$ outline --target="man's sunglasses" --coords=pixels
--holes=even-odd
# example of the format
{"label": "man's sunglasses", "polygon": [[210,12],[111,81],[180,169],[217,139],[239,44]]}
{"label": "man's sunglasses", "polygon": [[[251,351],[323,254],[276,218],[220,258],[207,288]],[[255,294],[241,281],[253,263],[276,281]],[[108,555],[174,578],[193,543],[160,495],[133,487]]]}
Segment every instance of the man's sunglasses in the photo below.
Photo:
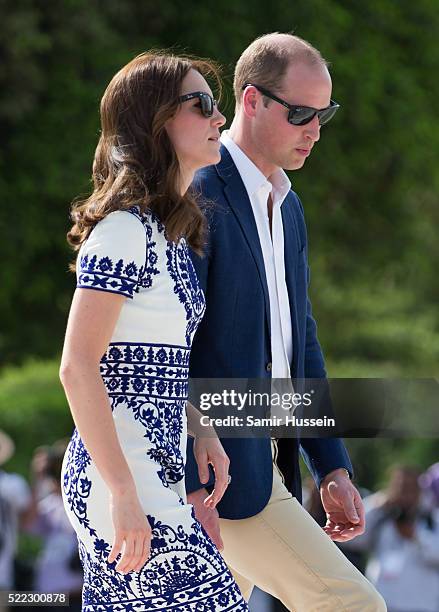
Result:
{"label": "man's sunglasses", "polygon": [[340,105],[333,100],[330,101],[330,106],[323,109],[317,109],[305,106],[292,105],[272,93],[263,87],[252,83],[248,83],[242,86],[243,91],[248,86],[253,86],[265,96],[279,103],[288,109],[288,122],[293,125],[300,126],[310,123],[314,118],[317,115],[320,125],[323,125],[329,121],[334,116]]}
{"label": "man's sunglasses", "polygon": [[217,101],[209,94],[205,92],[194,92],[183,95],[178,98],[178,102],[181,103],[185,101],[198,98],[200,102],[199,105],[195,106],[199,106],[201,111],[202,115],[207,118],[212,117],[214,111],[214,107],[217,105]]}

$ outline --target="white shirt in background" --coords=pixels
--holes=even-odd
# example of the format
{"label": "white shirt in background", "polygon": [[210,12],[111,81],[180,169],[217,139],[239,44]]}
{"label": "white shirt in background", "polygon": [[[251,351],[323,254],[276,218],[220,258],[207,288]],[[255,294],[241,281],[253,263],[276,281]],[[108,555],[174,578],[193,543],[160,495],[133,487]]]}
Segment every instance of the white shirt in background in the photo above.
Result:
{"label": "white shirt in background", "polygon": [[10,590],[13,586],[13,573],[14,561],[17,543],[17,538],[20,514],[29,508],[31,497],[30,489],[25,479],[18,474],[10,473],[0,470],[0,537],[1,541],[0,546],[0,590]]}

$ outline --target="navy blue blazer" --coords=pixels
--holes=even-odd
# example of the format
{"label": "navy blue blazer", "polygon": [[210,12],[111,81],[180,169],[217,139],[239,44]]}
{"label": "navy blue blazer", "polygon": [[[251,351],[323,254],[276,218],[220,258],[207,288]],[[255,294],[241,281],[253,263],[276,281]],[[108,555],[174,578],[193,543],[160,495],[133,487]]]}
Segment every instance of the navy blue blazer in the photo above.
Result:
{"label": "navy blue blazer", "polygon": [[[209,237],[206,255],[202,258],[191,252],[193,263],[206,298],[206,312],[194,337],[190,360],[190,376],[194,378],[271,378],[270,305],[262,252],[250,200],[240,175],[227,149],[222,145],[220,164],[201,169],[195,177],[194,186],[204,200],[213,203],[205,209],[209,222]],[[291,190],[281,206],[285,240],[285,269],[292,321],[293,351],[291,370],[293,378],[326,378],[326,371],[308,296],[309,270],[307,263],[307,237],[303,209],[298,196]],[[230,460],[231,483],[217,507],[221,518],[240,519],[255,515],[263,509],[270,498],[272,486],[272,462],[270,438],[221,439]],[[295,497],[301,500],[301,485],[299,462],[300,451],[318,486],[325,475],[336,468],[345,467],[352,475],[352,466],[343,442],[334,438],[283,438],[278,440],[279,455],[276,462],[283,474],[286,485]],[[186,488],[189,493],[207,486],[200,482],[193,452],[193,439],[189,437],[186,470]],[[212,472],[207,488],[214,483]]]}

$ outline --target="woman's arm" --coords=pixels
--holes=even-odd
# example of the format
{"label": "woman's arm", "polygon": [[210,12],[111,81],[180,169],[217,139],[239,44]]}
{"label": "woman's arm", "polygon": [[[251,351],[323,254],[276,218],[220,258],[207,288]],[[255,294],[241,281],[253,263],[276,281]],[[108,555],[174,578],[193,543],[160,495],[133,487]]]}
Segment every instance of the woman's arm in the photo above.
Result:
{"label": "woman's arm", "polygon": [[202,434],[207,437],[216,437],[216,433],[214,428],[209,426],[202,426],[201,421],[202,413],[194,406],[187,400],[186,410],[187,418],[188,434],[194,438]]}
{"label": "woman's arm", "polygon": [[100,372],[100,359],[106,351],[123,304],[126,298],[119,294],[86,289],[76,289],[71,306],[60,369],[60,376],[70,407],[74,421],[80,435],[100,474],[112,492],[119,493],[134,487],[134,482],[120,445],[117,435],[107,393]]}
{"label": "woman's arm", "polygon": [[134,480],[122,450],[115,427],[108,396],[100,372],[100,359],[106,351],[126,296],[107,292],[85,289],[77,289],[74,295],[68,322],[60,371],[60,377],[67,396],[74,421],[82,439],[100,474],[110,490],[110,511],[115,532],[113,544],[107,561],[111,563],[122,553],[115,569],[123,573],[140,570],[149,556],[151,536],[151,528],[139,501]]}

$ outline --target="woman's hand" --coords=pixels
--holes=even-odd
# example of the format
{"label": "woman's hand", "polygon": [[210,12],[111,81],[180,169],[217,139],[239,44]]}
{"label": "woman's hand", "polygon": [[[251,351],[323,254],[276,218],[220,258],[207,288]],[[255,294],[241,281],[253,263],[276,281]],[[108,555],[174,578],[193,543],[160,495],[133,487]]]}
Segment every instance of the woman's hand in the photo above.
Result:
{"label": "woman's hand", "polygon": [[117,571],[123,573],[128,573],[132,571],[138,572],[146,562],[149,556],[151,538],[152,534],[150,525],[144,512],[141,506],[135,489],[128,492],[118,493],[112,493],[111,497],[110,508],[113,523],[115,531],[113,546],[108,558],[109,563],[113,562],[121,551],[125,543],[124,550],[121,558],[116,566]]}
{"label": "woman's hand", "polygon": [[211,433],[210,437],[196,436],[194,442],[194,455],[197,463],[200,480],[203,484],[208,482],[209,476],[209,463],[213,466],[215,474],[215,485],[212,492],[204,501],[205,506],[212,509],[216,506],[223,496],[229,483],[229,469],[230,461],[218,437]]}

